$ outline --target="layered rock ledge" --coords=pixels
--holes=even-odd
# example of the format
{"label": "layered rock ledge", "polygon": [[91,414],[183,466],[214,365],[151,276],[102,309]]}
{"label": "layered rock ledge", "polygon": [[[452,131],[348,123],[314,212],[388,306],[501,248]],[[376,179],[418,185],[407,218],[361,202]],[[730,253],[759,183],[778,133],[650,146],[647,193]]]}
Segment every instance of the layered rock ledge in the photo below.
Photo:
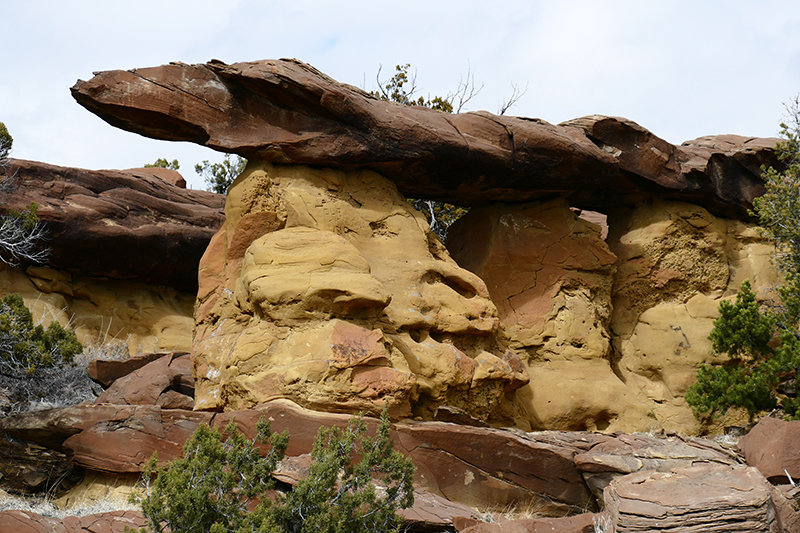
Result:
{"label": "layered rock ledge", "polygon": [[499,116],[481,111],[453,115],[424,108],[382,101],[355,87],[334,80],[299,60],[284,59],[228,64],[215,60],[202,64],[171,63],[159,67],[97,73],[90,81],[78,81],[71,92],[79,103],[114,126],[152,138],[193,142],[220,151],[276,163],[307,164],[343,169],[370,168],[394,181],[403,194],[471,206],[488,201],[519,202],[566,196],[574,207],[599,210],[631,205],[653,197],[697,203],[719,216],[746,218],[752,199],[763,192],[759,166],[777,164],[773,149],[776,140],[733,136],[705,137],[676,147],[629,120],[595,115],[553,125],[539,119]]}

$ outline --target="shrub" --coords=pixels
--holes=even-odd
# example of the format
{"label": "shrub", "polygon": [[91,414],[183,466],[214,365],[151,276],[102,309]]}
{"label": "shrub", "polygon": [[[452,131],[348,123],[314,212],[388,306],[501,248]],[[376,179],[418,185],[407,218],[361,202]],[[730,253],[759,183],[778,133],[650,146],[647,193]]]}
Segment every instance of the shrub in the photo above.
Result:
{"label": "shrub", "polygon": [[0,298],[0,388],[8,397],[8,403],[0,405],[0,414],[30,410],[34,405],[51,406],[72,405],[91,398],[95,396],[92,383],[85,371],[85,365],[75,365],[75,358],[83,349],[73,330],[64,328],[55,321],[45,328],[41,325],[34,325],[33,317],[19,295],[9,295]]}
{"label": "shrub", "polygon": [[[384,410],[375,437],[367,436],[366,424],[360,416],[353,418],[347,428],[321,428],[314,443],[308,475],[290,493],[270,499],[268,491],[274,486],[272,475],[288,444],[288,432],[272,435],[269,423],[262,420],[257,426],[257,435],[250,441],[238,432],[234,421],[221,433],[215,428],[200,426],[184,447],[183,457],[159,468],[155,454],[143,474],[146,494],[140,503],[153,531],[174,533],[271,532],[300,533],[379,533],[399,530],[401,520],[394,511],[413,505],[413,464],[396,451],[390,438],[388,418]],[[271,449],[264,457],[258,453],[258,443]],[[385,485],[379,493],[373,482],[377,477]]]}
{"label": "shrub", "polygon": [[78,341],[73,330],[63,328],[58,322],[54,321],[46,329],[41,325],[34,326],[32,313],[28,309],[20,295],[8,295],[0,298],[0,373],[16,377],[23,374],[32,375],[41,367],[51,367],[60,362],[70,363],[77,354],[81,353],[83,347]]}
{"label": "shrub", "polygon": [[[780,405],[789,416],[795,418],[799,415],[797,400],[787,395],[777,396],[776,389],[784,377],[796,375],[796,370],[800,365],[800,341],[792,330],[777,328],[778,318],[774,313],[760,309],[749,282],[745,281],[738,292],[735,304],[725,301],[720,304],[720,317],[715,320],[710,337],[715,353],[727,354],[729,361],[718,367],[703,365],[698,372],[697,382],[690,387],[685,397],[697,416],[708,414],[717,415],[724,414],[730,407],[740,407],[746,409],[751,418],[757,413]],[[773,342],[774,335],[778,337],[777,342]]]}

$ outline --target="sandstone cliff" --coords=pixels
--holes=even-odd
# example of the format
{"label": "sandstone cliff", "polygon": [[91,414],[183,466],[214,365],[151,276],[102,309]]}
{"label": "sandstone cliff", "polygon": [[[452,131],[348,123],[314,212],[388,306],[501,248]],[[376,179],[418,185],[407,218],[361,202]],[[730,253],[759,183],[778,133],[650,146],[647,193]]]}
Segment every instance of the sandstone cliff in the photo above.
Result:
{"label": "sandstone cliff", "polygon": [[[281,397],[318,410],[375,412],[387,403],[395,416],[431,417],[438,406],[453,405],[494,424],[539,428],[643,431],[658,428],[703,432],[682,398],[701,362],[714,362],[707,339],[720,299],[732,297],[743,279],[749,279],[764,299],[777,280],[768,265],[770,251],[758,237],[746,210],[763,190],[759,166],[776,164],[773,140],[730,136],[704,137],[676,147],[627,119],[591,115],[555,126],[536,119],[495,116],[484,112],[453,115],[380,101],[293,59],[227,65],[216,60],[204,65],[172,64],[154,68],[101,73],[72,87],[75,100],[115,126],[155,138],[190,141],[251,159],[228,195],[224,225],[214,237],[201,263],[193,352],[199,409],[238,409]],[[399,193],[475,206],[455,227],[446,250]],[[607,234],[575,210],[601,211]]]}

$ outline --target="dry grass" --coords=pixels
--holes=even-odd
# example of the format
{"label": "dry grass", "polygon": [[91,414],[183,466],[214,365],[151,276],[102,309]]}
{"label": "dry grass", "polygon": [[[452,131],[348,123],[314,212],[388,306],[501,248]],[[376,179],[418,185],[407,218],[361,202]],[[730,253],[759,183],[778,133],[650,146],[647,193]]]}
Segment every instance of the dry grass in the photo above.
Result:
{"label": "dry grass", "polygon": [[108,499],[79,505],[66,509],[61,509],[53,503],[51,499],[45,496],[26,498],[9,494],[0,490],[0,511],[19,510],[38,514],[47,517],[58,519],[63,519],[69,516],[84,516],[101,513],[122,510],[140,510],[139,506],[122,499]]}

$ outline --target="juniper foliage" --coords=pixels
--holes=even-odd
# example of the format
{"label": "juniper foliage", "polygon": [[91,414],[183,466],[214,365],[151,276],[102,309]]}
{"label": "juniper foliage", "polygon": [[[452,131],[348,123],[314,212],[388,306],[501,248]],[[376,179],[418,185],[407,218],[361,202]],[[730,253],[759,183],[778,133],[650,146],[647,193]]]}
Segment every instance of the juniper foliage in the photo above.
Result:
{"label": "juniper foliage", "polygon": [[[367,436],[367,426],[362,417],[354,417],[346,428],[321,428],[314,443],[308,475],[289,494],[269,497],[274,482],[271,476],[287,449],[289,432],[273,435],[268,421],[260,421],[254,439],[244,438],[233,421],[222,433],[216,428],[201,425],[185,446],[183,457],[158,468],[155,454],[142,475],[146,484],[142,507],[153,531],[177,533],[267,532],[272,533],[381,533],[398,531],[401,521],[395,510],[413,505],[413,464],[396,451],[390,438],[388,417],[384,411],[375,437]],[[383,486],[379,491],[373,482],[376,478]],[[270,449],[263,457],[259,449]]]}

